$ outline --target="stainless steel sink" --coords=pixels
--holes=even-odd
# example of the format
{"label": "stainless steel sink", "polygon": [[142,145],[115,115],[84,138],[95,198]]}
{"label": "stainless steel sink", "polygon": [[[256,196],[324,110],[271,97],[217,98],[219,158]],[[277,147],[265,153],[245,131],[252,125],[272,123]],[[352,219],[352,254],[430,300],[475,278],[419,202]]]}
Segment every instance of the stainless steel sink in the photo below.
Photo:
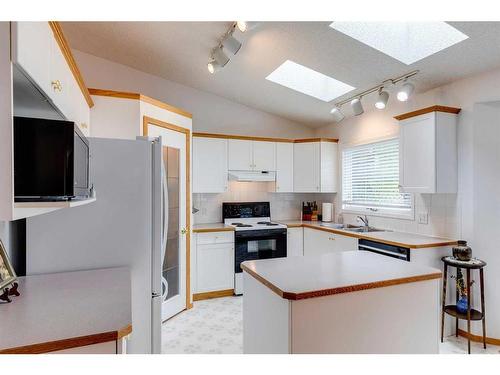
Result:
{"label": "stainless steel sink", "polygon": [[359,226],[357,226],[349,224],[343,224],[335,223],[323,222],[319,225],[322,226],[334,229],[349,230],[362,228]]}
{"label": "stainless steel sink", "polygon": [[383,232],[387,230],[371,227],[358,227],[356,228],[343,228],[344,230],[359,233],[378,232]]}

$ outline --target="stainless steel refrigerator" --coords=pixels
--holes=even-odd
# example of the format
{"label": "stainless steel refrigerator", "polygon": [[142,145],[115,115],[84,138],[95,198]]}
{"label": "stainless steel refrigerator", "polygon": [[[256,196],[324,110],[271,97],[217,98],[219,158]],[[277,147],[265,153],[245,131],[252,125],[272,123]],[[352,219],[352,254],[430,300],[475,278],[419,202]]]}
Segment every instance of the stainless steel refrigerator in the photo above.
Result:
{"label": "stainless steel refrigerator", "polygon": [[34,274],[126,266],[131,269],[132,309],[132,333],[126,349],[130,353],[161,353],[161,306],[168,289],[162,281],[162,265],[166,243],[166,229],[168,225],[168,199],[160,139],[146,139],[128,140],[89,138],[91,153],[91,180],[95,187],[97,200],[91,204],[57,211],[27,219],[27,275]]}

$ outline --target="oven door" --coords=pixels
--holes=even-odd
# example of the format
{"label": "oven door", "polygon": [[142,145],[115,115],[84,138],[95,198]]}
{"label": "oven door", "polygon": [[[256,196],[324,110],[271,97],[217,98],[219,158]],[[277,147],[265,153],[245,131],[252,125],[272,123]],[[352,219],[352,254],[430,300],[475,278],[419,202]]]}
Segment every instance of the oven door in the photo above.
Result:
{"label": "oven door", "polygon": [[272,229],[270,230],[259,230],[237,231],[235,233],[235,273],[241,273],[242,271],[240,265],[243,261],[251,260],[275,258],[282,257],[286,257],[287,253],[286,249],[287,241],[286,229]]}

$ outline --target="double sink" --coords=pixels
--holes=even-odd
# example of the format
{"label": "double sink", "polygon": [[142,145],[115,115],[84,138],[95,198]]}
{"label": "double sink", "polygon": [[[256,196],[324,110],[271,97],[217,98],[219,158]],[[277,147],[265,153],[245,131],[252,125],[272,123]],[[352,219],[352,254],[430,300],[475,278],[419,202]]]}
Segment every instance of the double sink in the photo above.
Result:
{"label": "double sink", "polygon": [[323,222],[319,225],[321,226],[329,228],[343,230],[358,233],[380,232],[383,232],[388,230],[386,230],[368,226],[358,226],[349,224],[345,224],[331,223]]}

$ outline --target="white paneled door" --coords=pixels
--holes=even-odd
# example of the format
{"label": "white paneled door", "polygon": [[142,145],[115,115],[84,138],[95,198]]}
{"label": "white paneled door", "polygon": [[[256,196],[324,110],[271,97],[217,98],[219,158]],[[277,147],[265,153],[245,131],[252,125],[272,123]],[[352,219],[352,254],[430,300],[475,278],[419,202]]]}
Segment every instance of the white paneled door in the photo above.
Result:
{"label": "white paneled door", "polygon": [[186,138],[189,137],[189,133],[177,130],[175,126],[171,128],[164,127],[169,124],[153,121],[147,124],[147,135],[151,137],[161,137],[164,169],[163,177],[165,186],[163,204],[165,208],[163,220],[164,225],[162,245],[161,273],[162,287],[162,311],[161,315],[163,322],[187,308],[187,248],[188,234],[187,199],[188,195],[186,153],[188,152]]}

